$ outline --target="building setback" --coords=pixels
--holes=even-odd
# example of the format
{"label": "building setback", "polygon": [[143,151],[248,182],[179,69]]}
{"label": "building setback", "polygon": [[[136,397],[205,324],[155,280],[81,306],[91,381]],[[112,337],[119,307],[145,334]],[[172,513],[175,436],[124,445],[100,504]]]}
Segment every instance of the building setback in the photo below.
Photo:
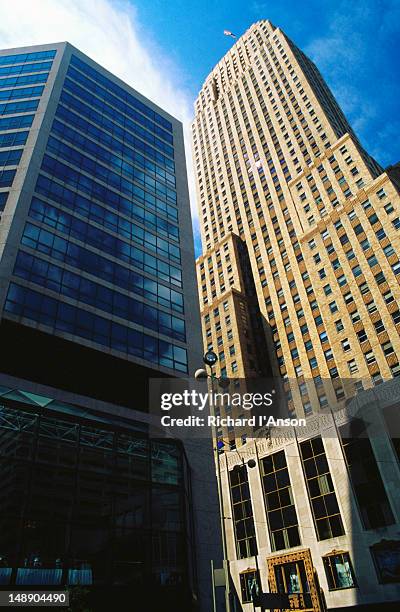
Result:
{"label": "building setback", "polygon": [[7,585],[83,585],[100,594],[99,599],[110,610],[111,585],[125,588],[138,605],[142,594],[148,609],[176,609],[177,601],[182,608],[209,611],[211,604],[209,570],[210,556],[218,562],[218,533],[209,525],[210,513],[217,512],[210,443],[203,439],[202,454],[193,442],[150,440],[148,428],[148,392],[151,377],[182,377],[193,371],[201,361],[201,343],[194,272],[194,255],[181,123],[70,45],[68,42],[0,51],[0,341],[2,349],[0,387],[1,476],[0,583]]}
{"label": "building setback", "polygon": [[[224,498],[229,556],[234,589],[245,610],[251,610],[249,583],[258,578],[263,591],[291,592],[295,607],[312,610],[332,609],[399,601],[399,497],[399,469],[396,436],[389,438],[380,407],[390,395],[393,416],[399,415],[395,397],[400,355],[400,208],[398,164],[384,171],[362,147],[315,65],[283,32],[268,21],[258,21],[247,30],[209,74],[196,100],[193,127],[193,149],[203,253],[196,263],[204,346],[220,355],[215,374],[233,378],[256,378],[262,373],[259,363],[268,363],[287,393],[289,413],[316,419],[321,410],[335,406],[339,420],[326,422],[319,437],[284,443],[271,431],[267,439],[250,440],[240,431],[221,428],[217,435],[227,451],[221,458]],[[353,417],[347,406],[360,391],[366,405],[379,399],[373,422],[381,440],[355,442],[350,428],[345,435],[339,428]],[[250,318],[247,296],[241,280],[244,274],[252,278],[260,313]],[[239,457],[256,459],[256,469],[249,470]],[[248,262],[235,257],[240,241]],[[268,348],[263,357],[258,348],[264,341]],[[376,490],[376,500],[369,500],[367,491]],[[375,547],[383,549],[378,562]]]}

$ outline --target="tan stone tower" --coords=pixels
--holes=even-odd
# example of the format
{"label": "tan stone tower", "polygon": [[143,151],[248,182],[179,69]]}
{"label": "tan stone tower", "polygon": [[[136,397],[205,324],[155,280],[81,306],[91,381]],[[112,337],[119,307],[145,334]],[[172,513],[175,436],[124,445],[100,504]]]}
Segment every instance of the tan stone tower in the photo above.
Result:
{"label": "tan stone tower", "polygon": [[[219,431],[216,436],[225,442],[219,461],[228,564],[233,586],[231,594],[244,612],[259,609],[252,598],[254,586],[290,599],[262,607],[314,611],[400,609],[400,446],[399,407],[400,377],[376,388],[375,384],[400,375],[400,260],[400,228],[399,165],[384,171],[363,149],[314,64],[281,31],[265,20],[251,26],[208,76],[196,102],[193,129],[193,147],[203,249],[197,265],[204,344],[219,354],[217,373],[234,379],[256,377],[269,359],[276,377],[280,376],[291,392],[289,407],[299,415],[308,415],[306,432],[243,438],[238,431]],[[361,423],[361,417],[368,419],[367,435],[360,436],[352,425]],[[312,414],[338,403],[337,411]],[[262,357],[261,335],[268,346]],[[257,297],[256,305],[248,288],[253,287]]]}
{"label": "tan stone tower", "polygon": [[[198,261],[198,277],[205,347],[225,345],[225,362],[219,365],[228,376],[252,376],[255,362],[241,353],[241,342],[236,343],[235,355],[226,356],[225,326],[215,308],[236,286],[241,275],[230,247],[238,238],[245,242],[274,372],[287,380],[297,380],[289,407],[299,414],[315,412],[321,406],[351,397],[357,388],[368,387],[400,374],[399,302],[400,200],[394,169],[385,172],[363,149],[315,65],[277,28],[268,21],[260,21],[253,25],[234,45],[208,76],[196,101],[193,128],[193,147],[203,252]],[[242,316],[231,312],[229,328],[243,328]]]}

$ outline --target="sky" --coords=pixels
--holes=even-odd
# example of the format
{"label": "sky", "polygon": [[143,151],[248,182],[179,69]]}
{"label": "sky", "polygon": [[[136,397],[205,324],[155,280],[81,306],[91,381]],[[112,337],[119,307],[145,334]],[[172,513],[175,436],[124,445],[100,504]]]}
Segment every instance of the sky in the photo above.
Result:
{"label": "sky", "polygon": [[317,65],[365,148],[385,167],[400,160],[399,134],[400,130],[400,0],[303,0],[277,0],[266,2],[259,0],[194,0],[12,0],[0,0],[0,48],[56,42],[67,40],[183,122],[185,132],[189,185],[197,255],[200,249],[197,211],[190,146],[190,124],[193,117],[193,103],[207,75],[235,41],[223,35],[224,28],[239,36],[244,33],[251,24],[260,19],[268,19],[281,28]]}

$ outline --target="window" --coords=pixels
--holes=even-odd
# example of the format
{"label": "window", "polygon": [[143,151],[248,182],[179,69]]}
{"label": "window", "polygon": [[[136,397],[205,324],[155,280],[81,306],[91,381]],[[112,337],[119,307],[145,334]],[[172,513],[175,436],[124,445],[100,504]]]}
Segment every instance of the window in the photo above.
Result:
{"label": "window", "polygon": [[346,463],[350,474],[350,478],[360,511],[363,524],[366,529],[373,529],[389,525],[394,523],[394,518],[370,441],[368,437],[352,438],[347,437],[349,430],[349,426],[345,425],[339,428],[343,451]]}
{"label": "window", "polygon": [[355,586],[355,580],[349,554],[347,551],[342,553],[334,553],[326,555],[323,559],[324,567],[327,579],[329,590],[334,590],[350,588]]}
{"label": "window", "polygon": [[375,278],[375,279],[378,285],[382,284],[386,282],[386,279],[382,271],[381,271],[373,277]]}
{"label": "window", "polygon": [[369,301],[371,302],[366,303],[367,309],[370,314],[371,314],[377,310],[376,304],[375,304],[374,300]]}
{"label": "window", "polygon": [[340,319],[335,322],[336,330],[339,332],[343,330],[344,328],[344,324],[343,326],[342,319],[341,321]]}
{"label": "window", "polygon": [[369,365],[375,362],[376,361],[375,358],[373,351],[370,351],[364,354],[364,355],[367,365]]}
{"label": "window", "polygon": [[361,320],[361,317],[358,311],[357,310],[353,312],[352,312],[350,316],[353,323],[355,323]]}
{"label": "window", "polygon": [[341,341],[342,349],[345,353],[346,352],[352,349],[351,348],[349,340],[347,338]]}
{"label": "window", "polygon": [[391,290],[387,290],[383,295],[384,300],[386,304],[389,304],[394,301],[394,297]]}
{"label": "window", "polygon": [[347,362],[347,363],[350,374],[354,374],[354,373],[358,372],[358,367],[355,360],[353,359]]}
{"label": "window", "polygon": [[374,323],[374,326],[377,334],[381,333],[386,330],[385,329],[383,322],[381,321],[383,320],[379,320]]}
{"label": "window", "polygon": [[344,529],[330,471],[327,460],[321,436],[300,443],[300,450],[307,486],[308,493],[315,525],[318,540],[322,540],[339,536],[345,534]]}
{"label": "window", "polygon": [[400,324],[400,310],[396,310],[396,311],[392,313],[392,318],[395,325],[398,324]]}
{"label": "window", "polygon": [[392,265],[392,269],[395,275],[399,275],[400,273],[400,263],[399,261]]}
{"label": "window", "polygon": [[241,591],[242,603],[251,603],[254,595],[258,595],[261,590],[260,579],[258,570],[248,570],[241,573],[240,576],[240,581]]}
{"label": "window", "polygon": [[241,466],[237,466],[229,472],[229,477],[231,493],[232,503],[233,520],[236,540],[237,556],[240,559],[252,556],[257,555],[257,547],[254,524],[253,513],[246,465]]}
{"label": "window", "polygon": [[392,344],[389,340],[389,342],[387,342],[382,345],[382,349],[385,355],[385,356],[389,356],[389,355],[394,353],[394,349]]}
{"label": "window", "polygon": [[400,541],[392,541],[384,540],[374,545],[370,549],[380,583],[384,584],[400,582]]}
{"label": "window", "polygon": [[320,407],[323,408],[327,406],[328,406],[328,400],[326,395],[324,394],[323,394],[318,397],[319,401]]}
{"label": "window", "polygon": [[368,340],[368,337],[366,333],[365,329],[363,329],[357,332],[357,337],[359,342],[362,343]]}
{"label": "window", "polygon": [[261,460],[263,488],[267,514],[267,518],[272,550],[280,550],[300,545],[300,538],[298,526],[298,520],[291,487],[291,483],[284,450],[283,450],[266,457]]}
{"label": "window", "polygon": [[334,368],[329,369],[329,373],[331,378],[337,378],[339,375],[338,370],[336,366],[332,367]]}

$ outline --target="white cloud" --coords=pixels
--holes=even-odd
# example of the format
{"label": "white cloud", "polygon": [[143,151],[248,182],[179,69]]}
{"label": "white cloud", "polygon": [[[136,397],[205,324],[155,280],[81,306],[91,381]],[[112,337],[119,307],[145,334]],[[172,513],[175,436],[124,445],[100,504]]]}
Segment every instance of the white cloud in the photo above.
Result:
{"label": "white cloud", "polygon": [[127,0],[14,0],[10,2],[0,2],[0,48],[5,48],[68,41],[184,123],[190,196],[195,226],[197,229],[197,215],[190,144],[190,125],[193,113],[191,100],[181,83],[184,76],[168,57],[167,53],[160,50],[140,23],[137,9]]}

